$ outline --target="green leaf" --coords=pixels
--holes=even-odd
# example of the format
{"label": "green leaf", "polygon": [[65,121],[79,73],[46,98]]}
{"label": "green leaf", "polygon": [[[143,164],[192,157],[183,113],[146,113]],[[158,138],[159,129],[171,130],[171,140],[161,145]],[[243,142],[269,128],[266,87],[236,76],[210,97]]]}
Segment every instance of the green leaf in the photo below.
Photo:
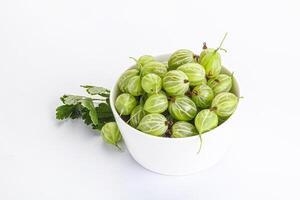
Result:
{"label": "green leaf", "polygon": [[96,111],[98,115],[99,121],[103,121],[102,120],[114,118],[110,105],[109,105],[105,103],[101,103],[96,107]]}
{"label": "green leaf", "polygon": [[93,123],[90,116],[89,112],[91,112],[89,110],[85,108],[84,110],[83,108],[82,115],[82,120],[83,120],[85,124],[89,126],[89,125],[93,124]]}
{"label": "green leaf", "polygon": [[75,105],[79,103],[84,97],[80,96],[72,95],[65,95],[60,98],[63,103],[67,105]]}
{"label": "green leaf", "polygon": [[85,86],[81,86],[81,87],[86,88],[87,93],[89,93],[91,95],[99,95],[103,97],[109,97],[109,95],[110,91],[107,89],[103,87],[92,86],[86,85]]}
{"label": "green leaf", "polygon": [[90,118],[93,123],[93,124],[97,126],[98,124],[98,116],[92,100],[93,99],[87,98],[86,99],[82,99],[81,101],[81,105],[87,109],[89,110],[89,114]]}
{"label": "green leaf", "polygon": [[57,106],[56,113],[56,119],[62,120],[65,119],[69,118],[69,117],[73,119],[79,118],[81,116],[81,112],[79,107],[77,106],[79,105],[63,105],[58,107]]}

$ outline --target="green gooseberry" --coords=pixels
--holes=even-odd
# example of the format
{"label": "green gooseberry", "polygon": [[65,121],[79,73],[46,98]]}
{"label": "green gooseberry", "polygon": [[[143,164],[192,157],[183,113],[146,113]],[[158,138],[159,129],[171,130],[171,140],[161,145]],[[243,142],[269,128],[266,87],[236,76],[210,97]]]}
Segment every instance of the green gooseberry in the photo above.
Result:
{"label": "green gooseberry", "polygon": [[126,90],[128,93],[134,96],[139,96],[143,94],[143,89],[141,83],[141,77],[137,75],[135,76],[134,76],[130,78],[129,79],[127,83]]}
{"label": "green gooseberry", "polygon": [[137,99],[136,101],[135,97],[130,94],[126,93],[124,93],[120,95],[116,98],[115,105],[116,109],[120,115],[130,115],[132,111],[137,104]]}
{"label": "green gooseberry", "polygon": [[168,128],[168,124],[169,124],[165,116],[161,114],[149,114],[145,116],[144,116],[140,122],[137,128],[139,130],[145,133],[156,136],[161,136],[166,132]]}
{"label": "green gooseberry", "polygon": [[101,130],[103,138],[106,143],[114,145],[118,147],[119,149],[118,143],[121,139],[122,138],[118,127],[116,123],[117,122],[108,122],[103,126]]}
{"label": "green gooseberry", "polygon": [[191,97],[194,102],[198,107],[202,109],[209,108],[214,97],[214,93],[212,89],[207,85],[205,84],[201,84],[201,85],[194,87],[191,93]]}
{"label": "green gooseberry", "polygon": [[214,110],[219,117],[229,117],[236,109],[239,99],[237,96],[232,93],[228,92],[222,92],[224,93],[219,93],[219,94],[215,96],[212,102],[211,109]]}
{"label": "green gooseberry", "polygon": [[163,89],[170,95],[175,96],[179,95],[183,95],[188,91],[189,87],[189,81],[187,75],[183,72],[179,70],[172,70],[168,72],[167,72],[163,79]]}
{"label": "green gooseberry", "polygon": [[162,79],[157,75],[153,73],[148,73],[150,74],[145,75],[142,79],[141,85],[145,92],[149,94],[152,94],[157,93],[161,90],[162,86]]}
{"label": "green gooseberry", "polygon": [[168,65],[169,69],[174,70],[178,68],[180,66],[187,63],[191,63],[195,62],[195,56],[193,52],[189,50],[185,49],[182,49],[175,51],[170,57],[168,61]]}
{"label": "green gooseberry", "polygon": [[226,74],[220,74],[216,77],[208,80],[207,85],[212,88],[215,94],[218,94],[222,92],[229,92],[231,90],[232,84],[232,78]]}
{"label": "green gooseberry", "polygon": [[171,136],[175,138],[179,138],[193,136],[198,134],[198,132],[195,126],[192,124],[188,122],[182,121],[178,121],[172,126],[171,130],[172,134]]}
{"label": "green gooseberry", "polygon": [[213,129],[218,126],[218,117],[214,112],[209,109],[204,109],[199,112],[195,118],[195,119],[194,123],[199,133],[202,134],[208,131]]}
{"label": "green gooseberry", "polygon": [[178,70],[182,71],[187,75],[189,82],[190,86],[194,86],[199,85],[203,83],[206,83],[205,73],[205,69],[200,64],[196,63],[186,63],[177,68]]}
{"label": "green gooseberry", "polygon": [[135,69],[129,69],[125,71],[119,79],[118,82],[118,86],[121,92],[126,92],[126,89],[128,81],[130,78],[139,74],[139,70]]}
{"label": "green gooseberry", "polygon": [[155,61],[155,58],[153,56],[149,55],[144,55],[140,57],[139,58],[137,61],[138,70],[139,69],[140,69],[147,63],[152,62],[150,61]]}
{"label": "green gooseberry", "polygon": [[220,74],[222,68],[221,61],[221,57],[219,53],[218,54],[218,50],[222,49],[222,45],[227,35],[227,33],[226,33],[220,45],[217,49],[208,48],[207,49],[205,44],[205,47],[199,56],[198,63],[200,63],[205,69],[207,78],[213,78]]}
{"label": "green gooseberry", "polygon": [[215,77],[220,73],[222,68],[221,63],[221,59],[220,54],[216,51],[215,50],[213,51],[207,50],[210,52],[207,52],[205,56],[201,59],[200,64],[204,66],[206,72],[206,76],[209,78],[211,78]]}
{"label": "green gooseberry", "polygon": [[183,95],[181,96],[176,96],[171,98],[169,105],[168,110],[172,117],[178,120],[183,121],[187,121],[191,120],[196,116],[197,112],[197,108],[195,104],[189,97]]}
{"label": "green gooseberry", "polygon": [[167,96],[161,93],[157,93],[159,94],[153,94],[146,99],[144,106],[144,110],[149,113],[162,113],[168,109],[168,101]]}
{"label": "green gooseberry", "polygon": [[152,73],[156,74],[161,77],[162,77],[166,74],[168,69],[167,70],[167,65],[161,62],[155,61],[150,61],[152,62],[147,62],[141,69],[141,75],[144,76],[150,73]]}
{"label": "green gooseberry", "polygon": [[130,115],[130,117],[129,122],[132,127],[137,127],[141,120],[146,114],[146,112],[144,110],[142,105],[137,105],[132,111]]}

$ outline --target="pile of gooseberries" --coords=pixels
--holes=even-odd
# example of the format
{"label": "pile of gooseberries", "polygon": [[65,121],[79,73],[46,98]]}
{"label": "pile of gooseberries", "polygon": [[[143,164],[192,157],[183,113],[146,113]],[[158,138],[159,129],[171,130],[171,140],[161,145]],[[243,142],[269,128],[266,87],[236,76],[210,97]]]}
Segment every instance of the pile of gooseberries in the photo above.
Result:
{"label": "pile of gooseberries", "polygon": [[221,56],[219,52],[222,48],[222,44],[226,36],[226,34],[218,48],[207,48],[206,44],[204,43],[202,52],[198,55],[194,54],[191,50],[181,49],[173,53],[169,58],[168,62],[160,62],[150,55],[144,55],[137,59],[134,67],[124,72],[118,82],[119,93],[115,101],[115,107],[120,116],[131,126],[147,134],[155,136],[179,138],[200,135],[215,128],[229,118],[236,109],[240,98],[233,93],[233,79],[232,74],[222,73],[222,67]]}

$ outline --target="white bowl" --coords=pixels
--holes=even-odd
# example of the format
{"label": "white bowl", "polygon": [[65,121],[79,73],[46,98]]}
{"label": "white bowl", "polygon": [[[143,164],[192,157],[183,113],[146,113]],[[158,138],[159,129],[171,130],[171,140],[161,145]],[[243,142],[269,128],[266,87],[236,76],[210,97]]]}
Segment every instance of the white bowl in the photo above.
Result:
{"label": "white bowl", "polygon": [[[195,136],[183,138],[170,138],[153,136],[142,132],[130,126],[120,117],[115,108],[114,103],[119,91],[118,87],[116,83],[111,92],[110,99],[114,116],[129,152],[136,161],[145,168],[158,173],[166,175],[185,175],[197,172],[201,170],[209,168],[218,162],[226,152],[230,146],[233,140],[235,132],[231,128],[236,120],[238,109],[235,112],[228,120],[218,127],[202,135],[202,139],[203,141],[200,153],[198,153],[200,142],[199,136]],[[239,88],[235,78],[233,81],[233,92],[239,97]],[[162,61],[167,61],[170,55],[162,55],[156,57],[157,60]],[[231,74],[227,69],[223,67],[223,73]]]}

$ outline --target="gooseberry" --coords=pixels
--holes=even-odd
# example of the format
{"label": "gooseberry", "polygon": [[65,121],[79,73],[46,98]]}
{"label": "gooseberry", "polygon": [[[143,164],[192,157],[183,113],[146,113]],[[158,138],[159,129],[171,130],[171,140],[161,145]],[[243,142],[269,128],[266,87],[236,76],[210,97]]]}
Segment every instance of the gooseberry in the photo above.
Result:
{"label": "gooseberry", "polygon": [[130,115],[130,114],[134,108],[137,104],[137,99],[136,101],[135,97],[130,94],[126,93],[124,93],[120,95],[116,98],[115,105],[116,109],[120,115]]}
{"label": "gooseberry", "polygon": [[178,120],[184,121],[188,121],[193,119],[196,116],[197,112],[197,108],[195,104],[189,97],[185,96],[174,96],[176,97],[172,97],[170,101],[168,110],[172,117]]}
{"label": "gooseberry", "polygon": [[108,122],[103,126],[101,130],[104,141],[110,144],[117,146],[119,149],[118,143],[121,139],[122,138],[118,127],[116,123],[117,122]]}
{"label": "gooseberry", "polygon": [[161,136],[167,131],[168,127],[168,122],[165,116],[161,114],[149,114],[145,116],[144,116],[140,122],[137,128],[139,130],[145,133],[156,136]]}
{"label": "gooseberry", "polygon": [[213,90],[215,95],[220,93],[223,92],[229,92],[232,86],[232,80],[231,76],[230,76],[226,74],[219,74],[219,75],[212,79],[208,80],[207,85],[211,87]]}
{"label": "gooseberry", "polygon": [[218,126],[218,117],[214,112],[209,109],[204,109],[199,112],[196,117],[194,123],[200,135],[208,131],[213,129]]}
{"label": "gooseberry", "polygon": [[222,92],[224,93],[219,93],[219,94],[215,96],[212,102],[211,109],[214,110],[219,117],[229,117],[235,110],[237,106],[239,99],[237,96],[232,93],[228,92]]}
{"label": "gooseberry", "polygon": [[[227,35],[227,32],[221,42],[220,46],[216,49],[209,48],[204,48],[199,57],[198,61],[205,69],[207,78],[213,78],[220,74],[222,68],[221,61],[221,57],[219,53],[218,54],[218,50],[222,49],[221,47]],[[204,46],[206,47],[206,45]]]}
{"label": "gooseberry", "polygon": [[146,93],[151,94],[157,93],[161,90],[162,86],[162,79],[157,75],[153,73],[149,73],[142,78],[142,82],[141,83],[142,87]]}
{"label": "gooseberry", "polygon": [[178,121],[172,126],[171,130],[172,134],[171,136],[175,138],[179,138],[193,136],[198,134],[198,132],[194,125],[188,122],[182,121]]}
{"label": "gooseberry", "polygon": [[132,95],[135,96],[139,96],[143,94],[143,89],[141,84],[141,80],[140,76],[136,75],[137,76],[134,76],[128,79],[127,85],[126,87],[126,91]]}
{"label": "gooseberry", "polygon": [[194,57],[195,59],[195,56],[193,52],[189,50],[185,49],[182,49],[178,50],[171,55],[168,61],[168,66],[171,70],[175,70],[176,69],[180,66],[184,64],[189,63],[195,62]]}
{"label": "gooseberry", "polygon": [[140,57],[139,58],[137,61],[138,68],[140,69],[147,63],[152,62],[150,61],[155,61],[155,58],[153,56],[149,55],[144,55]]}
{"label": "gooseberry", "polygon": [[175,96],[179,95],[183,95],[188,91],[189,87],[189,81],[187,75],[183,72],[179,70],[172,70],[168,72],[167,72],[163,79],[163,87],[166,92],[170,95]]}
{"label": "gooseberry", "polygon": [[210,87],[205,84],[201,84],[201,85],[194,87],[191,93],[191,97],[194,102],[198,107],[202,109],[207,108],[209,108],[214,97],[214,95],[213,91]]}
{"label": "gooseberry", "polygon": [[194,86],[199,85],[203,83],[206,83],[205,73],[205,69],[200,64],[196,63],[187,63],[183,65],[182,65],[179,67],[177,69],[184,72],[187,76],[189,81],[190,86]]}
{"label": "gooseberry", "polygon": [[126,70],[119,79],[118,82],[118,86],[121,92],[126,92],[126,89],[128,81],[130,78],[139,74],[139,70],[135,69],[128,69],[130,70]]}
{"label": "gooseberry", "polygon": [[141,75],[144,76],[150,73],[152,73],[156,74],[161,77],[163,77],[167,72],[167,65],[163,63],[156,61],[150,61],[152,62],[147,62],[141,69]]}
{"label": "gooseberry", "polygon": [[159,94],[153,94],[146,99],[144,106],[144,110],[149,113],[162,113],[168,109],[168,101],[167,96],[161,93],[157,93]]}
{"label": "gooseberry", "polygon": [[130,117],[129,122],[132,127],[137,127],[141,120],[146,114],[146,112],[144,110],[142,105],[137,105],[132,111],[130,115]]}

